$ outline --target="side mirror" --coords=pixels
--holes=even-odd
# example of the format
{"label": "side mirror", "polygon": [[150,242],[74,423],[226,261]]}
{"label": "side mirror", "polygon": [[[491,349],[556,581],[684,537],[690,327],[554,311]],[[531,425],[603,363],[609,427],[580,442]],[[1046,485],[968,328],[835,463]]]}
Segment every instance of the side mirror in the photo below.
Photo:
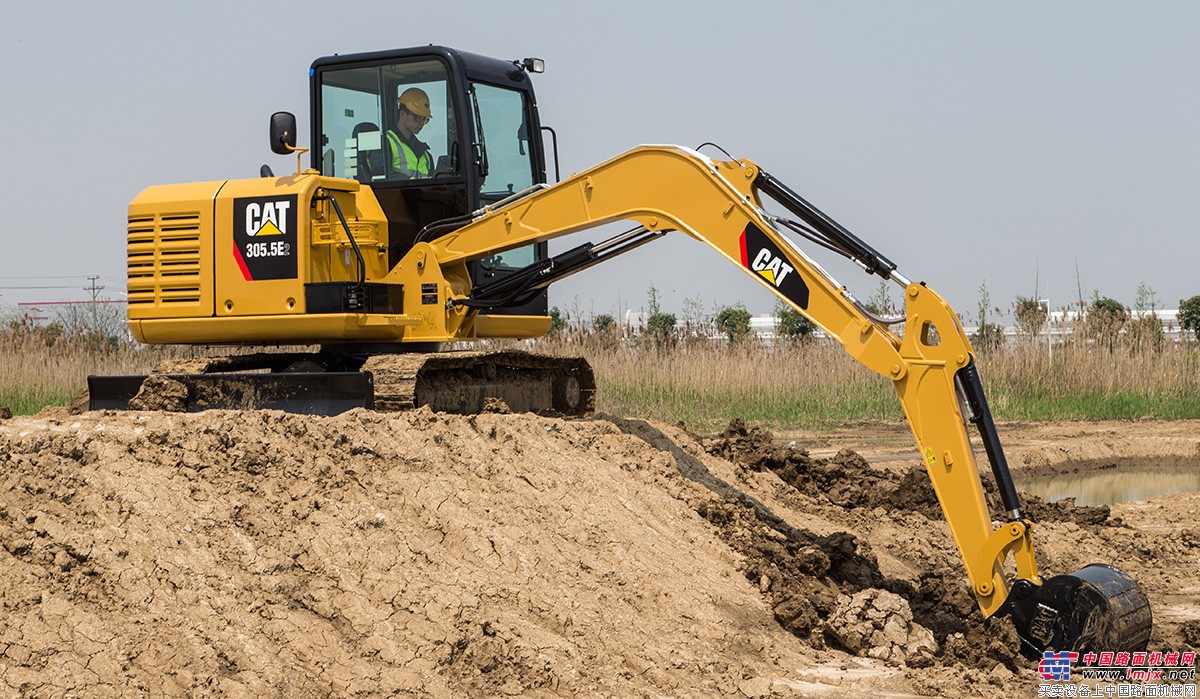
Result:
{"label": "side mirror", "polygon": [[270,142],[272,153],[286,155],[296,151],[296,118],[291,112],[276,112],[270,118]]}

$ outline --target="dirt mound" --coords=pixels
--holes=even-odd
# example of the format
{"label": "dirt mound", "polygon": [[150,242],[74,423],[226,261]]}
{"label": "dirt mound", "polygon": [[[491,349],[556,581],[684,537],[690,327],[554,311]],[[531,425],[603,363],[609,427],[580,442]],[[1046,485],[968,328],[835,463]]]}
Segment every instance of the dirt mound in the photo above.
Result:
{"label": "dirt mound", "polygon": [[[440,415],[424,409],[395,415],[356,411],[327,419],[263,411],[50,413],[0,424],[0,690],[34,696],[118,694],[340,696],[765,696],[1017,693],[1037,686],[1033,665],[1015,658],[1015,635],[1005,621],[983,625],[944,524],[912,518],[927,505],[912,488],[900,499],[896,479],[847,450],[826,461],[771,444],[769,433],[748,429],[703,441],[678,428],[610,417],[575,422],[520,414]],[[1091,554],[1115,561],[1158,594],[1179,594],[1179,580],[1196,574],[1195,539],[1162,539],[1144,529],[1049,521],[1045,563],[1060,570]],[[1167,643],[1194,643],[1193,619],[1168,617],[1157,639]],[[1195,513],[1124,510],[1125,519],[1193,525]]]}
{"label": "dirt mound", "polygon": [[[743,421],[734,419],[720,436],[704,441],[709,452],[746,465],[755,470],[772,472],[802,493],[842,507],[884,508],[917,512],[929,519],[941,519],[943,515],[930,479],[923,466],[915,465],[905,469],[898,480],[893,472],[873,468],[861,455],[846,448],[828,459],[815,459],[794,444],[780,445],[769,431],[746,426]],[[1076,506],[1073,497],[1049,503],[1034,495],[1020,493],[1024,512],[1037,522],[1074,522],[1082,525],[1121,524],[1109,521],[1110,508],[1106,506]],[[981,479],[993,516],[1001,519],[1003,511],[994,482],[989,473]]]}
{"label": "dirt mound", "polygon": [[[720,436],[704,441],[706,450],[757,471],[768,471],[806,497],[844,509],[862,509],[892,513],[900,517],[916,512],[928,518],[941,518],[941,510],[929,479],[922,467],[911,467],[898,482],[890,472],[876,470],[856,452],[844,449],[827,459],[816,459],[794,445],[778,446],[771,433],[734,420]],[[957,558],[943,557],[928,562],[942,566],[942,574],[924,573],[916,582],[884,577],[868,547],[864,556],[858,553],[859,542],[853,534],[839,533],[832,560],[845,561],[856,572],[848,579],[829,578],[844,583],[832,593],[867,593],[854,595],[854,610],[874,609],[870,603],[897,595],[903,599],[904,614],[893,623],[905,628],[915,624],[917,638],[932,631],[929,645],[916,641],[914,663],[927,664],[953,636],[962,636],[964,643],[952,644],[951,657],[975,663],[988,661],[1015,669],[1021,665],[1014,632],[1001,643],[991,643],[995,630],[985,627],[974,600],[966,588]],[[821,628],[826,638],[849,652],[891,659],[906,658],[909,635],[890,634],[879,647],[864,647],[861,638],[870,639],[883,625],[868,634],[846,623],[845,599],[840,614],[835,614],[835,599],[811,593],[812,584],[805,581],[814,574],[801,565],[785,566],[790,587],[800,591],[784,600],[784,610],[798,611],[802,620],[812,619],[814,610],[825,621]],[[730,542],[752,562],[747,566],[753,580],[759,547]],[[801,635],[808,632],[804,624],[789,623],[785,614],[780,620],[786,628]],[[891,604],[884,604],[887,613],[873,621],[892,617]],[[957,565],[957,576],[946,572]]]}

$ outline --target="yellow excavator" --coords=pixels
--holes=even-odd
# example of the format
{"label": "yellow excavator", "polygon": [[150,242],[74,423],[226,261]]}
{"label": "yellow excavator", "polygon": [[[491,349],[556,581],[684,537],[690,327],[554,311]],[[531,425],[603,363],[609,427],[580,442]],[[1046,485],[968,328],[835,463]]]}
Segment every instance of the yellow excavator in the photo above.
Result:
{"label": "yellow excavator", "polygon": [[[259,346],[320,346],[315,352],[260,352],[177,362],[148,376],[88,378],[91,409],[125,409],[166,385],[182,411],[218,407],[259,407],[331,415],[356,407],[390,410],[426,405],[438,410],[472,413],[500,400],[512,409],[570,416],[586,415],[593,409],[595,381],[586,361],[507,351],[438,351],[443,344],[492,338],[532,338],[549,329],[546,289],[550,284],[676,231],[702,242],[806,317],[896,388],[984,617],[1010,616],[1028,656],[1051,650],[1141,651],[1148,643],[1152,620],[1149,604],[1134,579],[1104,563],[1044,580],[1034,559],[1032,521],[1024,515],[983,390],[972,348],[955,312],[933,289],[904,277],[893,263],[749,159],[715,159],[681,146],[642,146],[550,185],[547,170],[548,150],[557,169],[557,135],[540,123],[530,76],[544,69],[540,59],[504,61],[438,46],[324,57],[311,64],[311,144],[297,147],[295,116],[281,111],[270,118],[270,145],[276,154],[297,154],[296,174],[276,177],[265,164],[258,178],[148,187],[128,206],[128,328],[144,343]],[[888,319],[874,316],[808,255],[813,246],[839,254],[904,289],[905,315]],[[1004,522],[993,526],[968,434],[967,423],[976,426],[1005,509]],[[550,257],[547,241],[620,220],[635,227]],[[787,212],[768,214],[764,197]],[[308,150],[312,167],[302,170],[301,157]],[[1011,554],[1016,576],[1005,572]]]}

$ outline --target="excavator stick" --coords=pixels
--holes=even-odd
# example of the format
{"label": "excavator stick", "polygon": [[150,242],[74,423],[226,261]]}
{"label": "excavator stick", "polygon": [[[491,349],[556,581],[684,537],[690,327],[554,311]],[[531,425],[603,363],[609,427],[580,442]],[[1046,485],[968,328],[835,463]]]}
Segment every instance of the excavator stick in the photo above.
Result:
{"label": "excavator stick", "polygon": [[[1100,651],[1137,651],[1146,649],[1152,626],[1152,613],[1147,599],[1135,581],[1117,568],[1101,563],[1094,563],[1072,573],[1056,576],[1037,585],[1041,579],[1033,569],[1015,582],[1001,611],[1010,614],[1021,641],[1021,652],[1032,659],[1038,659],[1045,650]],[[1014,522],[1023,518],[1018,494],[1004,455],[976,366],[972,362],[958,372],[956,380],[968,411],[968,419],[977,426],[1006,512]]]}

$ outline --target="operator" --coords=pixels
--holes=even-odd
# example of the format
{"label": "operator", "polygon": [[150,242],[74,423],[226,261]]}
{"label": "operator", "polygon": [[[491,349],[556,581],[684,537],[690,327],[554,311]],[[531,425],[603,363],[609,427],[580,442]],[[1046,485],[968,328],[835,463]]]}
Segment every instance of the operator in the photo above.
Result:
{"label": "operator", "polygon": [[432,117],[429,98],[426,92],[414,87],[405,90],[397,100],[397,118],[395,128],[388,130],[386,135],[391,155],[392,177],[398,179],[429,178],[434,171],[432,155],[428,145],[418,139],[417,135]]}

